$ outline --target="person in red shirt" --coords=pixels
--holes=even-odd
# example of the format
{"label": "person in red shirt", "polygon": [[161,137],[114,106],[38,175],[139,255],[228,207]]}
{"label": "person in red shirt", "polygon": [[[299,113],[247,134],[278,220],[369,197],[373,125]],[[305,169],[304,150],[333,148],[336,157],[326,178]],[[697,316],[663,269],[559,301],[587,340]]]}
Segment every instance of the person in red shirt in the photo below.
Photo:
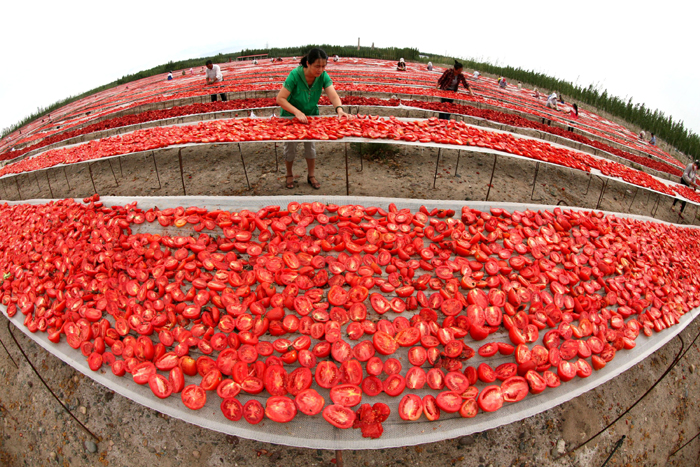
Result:
{"label": "person in red shirt", "polygon": [[[455,60],[453,68],[445,71],[439,79],[437,85],[437,89],[456,92],[460,83],[461,83],[470,95],[474,96],[463,74],[462,74],[464,66],[459,62]],[[440,113],[439,119],[449,119],[449,113]],[[453,100],[448,98],[442,98],[440,102],[453,102]]]}

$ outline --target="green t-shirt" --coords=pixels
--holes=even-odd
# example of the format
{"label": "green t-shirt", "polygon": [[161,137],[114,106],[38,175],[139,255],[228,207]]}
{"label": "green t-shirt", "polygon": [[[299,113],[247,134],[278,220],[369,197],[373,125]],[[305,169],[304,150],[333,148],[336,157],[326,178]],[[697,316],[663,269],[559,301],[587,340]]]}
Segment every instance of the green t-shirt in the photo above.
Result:
{"label": "green t-shirt", "polygon": [[[324,71],[321,76],[315,79],[312,85],[309,86],[304,75],[304,67],[300,66],[290,72],[283,85],[290,93],[287,100],[292,105],[308,116],[319,115],[318,102],[322,93],[323,89],[330,87],[333,83],[328,74]],[[292,114],[282,109],[281,116],[286,117],[293,117]]]}

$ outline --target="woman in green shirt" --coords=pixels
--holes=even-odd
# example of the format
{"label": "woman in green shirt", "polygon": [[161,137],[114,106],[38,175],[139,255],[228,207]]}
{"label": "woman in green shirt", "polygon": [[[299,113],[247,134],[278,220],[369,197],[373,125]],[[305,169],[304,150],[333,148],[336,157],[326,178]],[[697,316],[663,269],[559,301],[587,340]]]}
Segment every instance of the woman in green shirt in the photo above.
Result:
{"label": "woman in green shirt", "polygon": [[[290,72],[276,99],[277,104],[282,107],[281,116],[286,117],[295,117],[302,123],[308,123],[307,116],[319,116],[318,102],[324,89],[339,117],[347,116],[341,106],[341,101],[329,76],[325,71],[328,56],[321,48],[313,48],[301,59],[300,66]],[[315,189],[319,189],[320,185],[315,176],[315,143],[305,141],[304,146],[308,172],[307,182]],[[284,147],[286,170],[286,187],[290,189],[294,188],[294,179],[292,168],[298,142],[285,142]]]}

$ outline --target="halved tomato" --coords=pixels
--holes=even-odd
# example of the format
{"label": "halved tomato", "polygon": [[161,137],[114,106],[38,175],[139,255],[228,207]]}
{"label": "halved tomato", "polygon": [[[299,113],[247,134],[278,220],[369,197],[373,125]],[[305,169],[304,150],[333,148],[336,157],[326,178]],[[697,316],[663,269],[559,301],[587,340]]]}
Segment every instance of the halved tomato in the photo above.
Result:
{"label": "halved tomato", "polygon": [[322,415],[324,419],[334,426],[341,429],[347,429],[352,427],[356,417],[355,413],[351,409],[341,405],[333,404],[334,405],[329,405],[324,408]]}

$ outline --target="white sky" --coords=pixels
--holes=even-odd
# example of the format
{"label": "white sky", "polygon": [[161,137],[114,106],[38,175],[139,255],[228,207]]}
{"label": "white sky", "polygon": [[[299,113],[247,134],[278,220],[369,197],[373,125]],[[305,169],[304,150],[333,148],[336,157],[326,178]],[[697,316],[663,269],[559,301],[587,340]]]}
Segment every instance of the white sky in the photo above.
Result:
{"label": "white sky", "polygon": [[528,2],[505,0],[489,2],[385,2],[371,1],[298,3],[269,0],[263,3],[230,1],[139,1],[101,2],[91,1],[39,2],[29,0],[6,2],[3,6],[3,24],[0,28],[0,128],[8,127],[37,109],[112,81],[124,75],[176,60],[250,48],[297,46],[312,43],[351,45],[360,37],[362,44],[383,47],[414,47],[424,52],[441,53],[531,69],[583,85],[598,84],[611,94],[629,98],[680,120],[691,130],[700,134],[700,87],[695,84],[700,68],[697,52],[699,2],[668,0],[662,3],[647,1]]}

